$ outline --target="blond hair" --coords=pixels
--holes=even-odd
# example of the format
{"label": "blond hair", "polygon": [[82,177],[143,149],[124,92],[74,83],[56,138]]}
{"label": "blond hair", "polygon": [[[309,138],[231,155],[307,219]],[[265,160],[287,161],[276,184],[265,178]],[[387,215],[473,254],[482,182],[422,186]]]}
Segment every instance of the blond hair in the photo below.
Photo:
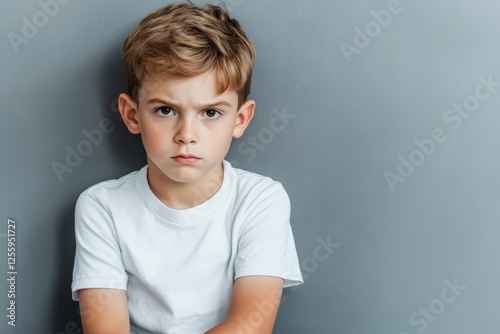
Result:
{"label": "blond hair", "polygon": [[238,21],[232,19],[223,7],[208,4],[203,7],[199,7],[189,2],[172,4],[155,11],[143,18],[138,26],[130,32],[124,43],[122,53],[126,64],[128,80],[128,89],[131,96],[137,101],[142,82],[146,77],[160,75],[165,78],[190,78],[214,70],[216,81],[216,90],[219,95],[227,90],[236,92],[238,96],[238,109],[247,98],[250,92],[251,79],[255,56],[255,48],[244,32]]}

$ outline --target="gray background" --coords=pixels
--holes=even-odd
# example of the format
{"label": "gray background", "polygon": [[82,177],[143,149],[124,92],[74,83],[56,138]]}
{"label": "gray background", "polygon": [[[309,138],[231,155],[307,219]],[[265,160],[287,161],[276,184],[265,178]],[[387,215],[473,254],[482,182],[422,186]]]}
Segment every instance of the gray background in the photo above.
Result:
{"label": "gray background", "polygon": [[[291,222],[306,284],[285,290],[274,333],[427,333],[480,334],[498,333],[500,324],[500,224],[500,87],[482,88],[478,92],[491,95],[473,107],[480,76],[500,82],[500,3],[494,0],[402,1],[388,24],[377,25],[371,11],[380,12],[395,3],[388,0],[333,1],[231,0],[227,5],[255,43],[258,53],[251,97],[257,100],[257,114],[244,137],[234,143],[227,159],[242,168],[273,177],[283,183],[293,204]],[[0,252],[0,333],[79,333],[77,303],[71,301],[70,288],[74,251],[73,211],[77,196],[87,187],[102,180],[119,177],[146,164],[139,138],[129,134],[119,118],[113,101],[126,86],[120,50],[125,35],[146,14],[169,1],[69,1],[45,22],[39,14],[39,31],[15,50],[8,38],[10,32],[22,36],[23,16],[30,21],[42,10],[37,1],[3,1],[0,16],[1,133]],[[85,139],[82,131],[95,129],[105,117],[115,126],[60,182],[52,166],[55,161],[64,164],[68,147],[74,149]],[[6,317],[7,295],[7,221],[10,217],[17,222],[17,327],[8,326]],[[401,156],[420,164],[391,188],[383,173],[397,174]],[[416,141],[431,138],[434,129],[442,129],[442,139],[428,155],[418,154]],[[466,102],[472,104],[470,117],[450,122],[447,109]],[[294,115],[282,132],[269,131],[276,110]],[[337,243],[331,254],[314,250],[322,244],[319,238]],[[342,45],[357,46],[361,46],[350,57],[343,54]],[[260,150],[248,154],[252,137],[256,138]],[[356,38],[357,29],[371,29],[371,36]],[[456,281],[463,289],[454,293],[445,284]],[[420,312],[430,309],[427,319]]]}

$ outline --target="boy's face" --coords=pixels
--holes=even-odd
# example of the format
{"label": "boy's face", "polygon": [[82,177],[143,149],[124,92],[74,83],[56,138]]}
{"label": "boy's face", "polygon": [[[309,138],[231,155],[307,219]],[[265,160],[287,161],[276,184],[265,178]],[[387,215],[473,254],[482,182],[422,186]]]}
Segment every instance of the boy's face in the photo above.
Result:
{"label": "boy's face", "polygon": [[123,118],[129,130],[133,133],[141,133],[143,143],[147,154],[149,167],[151,174],[168,182],[201,182],[210,180],[219,175],[221,164],[229,149],[233,137],[240,138],[252,118],[255,105],[254,101],[247,101],[238,109],[238,100],[236,92],[232,91],[217,95],[214,74],[209,72],[193,78],[170,80],[152,77],[148,78],[143,82],[136,101],[124,94],[120,95],[119,107]]}

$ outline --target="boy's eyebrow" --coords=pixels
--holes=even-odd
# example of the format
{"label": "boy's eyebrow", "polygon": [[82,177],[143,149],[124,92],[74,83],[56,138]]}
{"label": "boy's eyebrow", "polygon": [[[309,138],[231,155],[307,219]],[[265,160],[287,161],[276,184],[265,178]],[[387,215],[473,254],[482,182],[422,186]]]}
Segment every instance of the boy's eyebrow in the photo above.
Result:
{"label": "boy's eyebrow", "polygon": [[[171,106],[177,109],[180,109],[178,105],[174,103],[162,100],[162,99],[157,98],[153,98],[149,100],[148,99],[147,104],[160,104],[164,105]],[[232,105],[228,102],[224,100],[220,100],[215,102],[204,105],[199,106],[199,108],[204,109],[213,107],[222,106],[232,107]]]}

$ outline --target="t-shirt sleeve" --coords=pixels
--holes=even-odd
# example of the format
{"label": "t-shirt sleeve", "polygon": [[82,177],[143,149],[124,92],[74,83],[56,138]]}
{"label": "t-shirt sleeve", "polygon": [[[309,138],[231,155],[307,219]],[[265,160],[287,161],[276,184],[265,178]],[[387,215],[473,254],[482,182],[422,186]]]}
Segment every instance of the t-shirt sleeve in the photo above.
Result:
{"label": "t-shirt sleeve", "polygon": [[112,218],[102,205],[93,198],[84,192],[78,199],[75,208],[75,227],[76,249],[73,273],[73,279],[71,287],[72,291],[72,299],[78,302],[78,290],[86,288],[110,288],[127,290],[127,276],[123,262],[120,248],[117,239],[116,232]]}
{"label": "t-shirt sleeve", "polygon": [[261,191],[254,192],[250,199],[251,203],[242,226],[238,243],[238,251],[235,261],[235,279],[242,276],[261,275],[280,277],[284,279],[284,288],[302,284],[303,280],[300,270],[294,239],[290,223],[290,201],[288,195],[280,182],[274,182],[272,185]]}

